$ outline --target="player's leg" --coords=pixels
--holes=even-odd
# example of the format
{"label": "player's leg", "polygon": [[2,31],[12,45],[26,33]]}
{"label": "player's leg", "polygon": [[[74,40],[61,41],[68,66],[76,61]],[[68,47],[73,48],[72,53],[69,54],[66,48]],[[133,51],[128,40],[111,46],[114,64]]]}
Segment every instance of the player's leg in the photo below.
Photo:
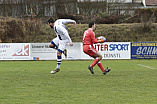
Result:
{"label": "player's leg", "polygon": [[98,52],[96,54],[92,56],[95,60],[94,61],[90,66],[93,67],[97,64],[98,66],[102,71],[103,73],[105,70],[103,66],[100,61],[102,59],[102,55]]}
{"label": "player's leg", "polygon": [[62,54],[66,47],[66,43],[62,42],[60,42],[59,45],[57,52],[57,65],[55,70],[51,71],[52,74],[56,74],[55,73],[60,71],[60,67],[62,60]]}
{"label": "player's leg", "polygon": [[62,50],[58,49],[57,54],[57,65],[56,69],[59,69],[62,61],[62,56],[61,56],[63,52]]}
{"label": "player's leg", "polygon": [[[102,70],[103,74],[105,74],[111,70],[111,69],[106,68],[108,69],[104,69],[104,68],[101,62],[99,61],[102,59],[102,55],[98,52],[92,57],[95,58],[94,62],[90,65],[92,66],[93,64],[93,67],[97,64],[100,69]],[[96,63],[96,64],[95,65],[95,63]]]}
{"label": "player's leg", "polygon": [[102,71],[103,72],[105,72],[105,70],[101,62],[99,61],[97,64],[98,66]]}
{"label": "player's leg", "polygon": [[[59,39],[57,37],[55,38],[49,43],[49,47],[54,49],[58,49],[59,41]],[[57,69],[51,71],[50,73],[55,74],[55,73],[60,71],[60,69],[59,69],[55,68]]]}
{"label": "player's leg", "polygon": [[51,48],[58,49],[59,41],[59,39],[57,37],[55,38],[49,43],[49,47]]}
{"label": "player's leg", "polygon": [[56,69],[60,68],[60,67],[62,60],[62,54],[66,47],[66,42],[63,41],[65,40],[61,41],[60,41],[59,45],[60,44],[58,48],[57,55],[57,65]]}
{"label": "player's leg", "polygon": [[99,61],[97,64],[100,69],[102,70],[103,74],[105,74],[111,70],[110,68],[109,70],[107,66],[107,70],[106,68],[105,70],[101,62]]}
{"label": "player's leg", "polygon": [[99,61],[102,59],[102,55],[98,52],[92,57],[96,59],[94,61],[90,66],[94,67],[97,63],[98,66],[102,71],[104,75],[110,71],[111,69],[106,68],[108,69],[104,69],[104,68],[101,62]]}
{"label": "player's leg", "polygon": [[[92,64],[88,67],[92,74],[94,74],[93,70],[92,72],[94,66],[97,64],[100,69],[102,70],[103,74],[105,74],[111,70],[112,69],[104,69],[104,68],[101,62],[99,61],[102,59],[102,55],[95,49],[91,49],[95,51],[90,51],[90,56],[94,58],[94,60]],[[96,52],[95,54],[93,53]],[[92,54],[91,55],[91,53],[92,53]],[[92,55],[93,54],[95,55]]]}
{"label": "player's leg", "polygon": [[51,71],[51,74],[54,74],[60,71],[60,67],[62,60],[62,56],[61,56],[63,51],[59,49],[58,48],[57,55],[57,64],[56,69]]}
{"label": "player's leg", "polygon": [[88,68],[92,74],[94,74],[93,67],[100,61],[102,56],[100,56],[102,55],[98,53],[100,52],[96,52],[95,55],[91,55],[91,54],[90,52],[90,56],[94,58],[94,60],[92,64],[88,66]]}
{"label": "player's leg", "polygon": [[94,58],[94,60],[92,64],[89,66],[93,67],[102,59],[102,55],[98,52],[97,52],[94,54],[96,55],[90,56]]}
{"label": "player's leg", "polygon": [[[96,65],[99,59],[95,57],[98,57],[99,56],[97,52],[99,52],[97,50],[90,45],[83,45],[83,52],[92,57],[95,59],[93,63],[92,64],[88,66],[88,68],[93,75],[94,73],[93,68],[95,65],[95,63]],[[101,58],[100,56],[99,58]]]}
{"label": "player's leg", "polygon": [[51,71],[51,74],[54,74],[60,71],[60,67],[62,59],[61,54],[62,56],[62,51],[59,49],[58,48],[57,55],[57,64],[56,69]]}

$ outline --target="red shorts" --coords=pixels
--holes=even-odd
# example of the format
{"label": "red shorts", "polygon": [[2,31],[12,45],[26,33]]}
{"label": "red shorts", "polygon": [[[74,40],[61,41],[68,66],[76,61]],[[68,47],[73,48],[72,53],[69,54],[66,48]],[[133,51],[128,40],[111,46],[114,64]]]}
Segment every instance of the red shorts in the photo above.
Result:
{"label": "red shorts", "polygon": [[94,55],[98,52],[93,46],[89,45],[83,45],[83,52],[89,55],[89,56],[93,56]]}

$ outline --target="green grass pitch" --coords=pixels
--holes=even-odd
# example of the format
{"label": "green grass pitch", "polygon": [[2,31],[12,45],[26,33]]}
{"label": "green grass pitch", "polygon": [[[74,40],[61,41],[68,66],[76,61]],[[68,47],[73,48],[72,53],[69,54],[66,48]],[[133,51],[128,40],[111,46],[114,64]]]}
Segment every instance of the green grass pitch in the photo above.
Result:
{"label": "green grass pitch", "polygon": [[91,74],[87,67],[93,62],[93,60],[79,61],[67,61],[63,60],[61,66],[61,72],[54,74],[50,74],[50,71],[56,67],[56,61],[0,61],[0,104],[157,104],[157,60],[101,60],[102,64],[106,67],[112,68],[110,72],[105,75],[103,75],[100,69],[96,65],[94,68],[95,75]]}

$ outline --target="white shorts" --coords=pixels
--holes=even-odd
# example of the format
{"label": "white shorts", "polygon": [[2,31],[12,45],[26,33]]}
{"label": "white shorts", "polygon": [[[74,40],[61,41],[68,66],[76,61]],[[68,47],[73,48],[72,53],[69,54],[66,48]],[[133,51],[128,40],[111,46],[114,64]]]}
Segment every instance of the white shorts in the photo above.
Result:
{"label": "white shorts", "polygon": [[68,40],[61,40],[57,37],[55,38],[51,41],[51,44],[55,43],[55,44],[58,48],[59,50],[64,51],[68,42]]}

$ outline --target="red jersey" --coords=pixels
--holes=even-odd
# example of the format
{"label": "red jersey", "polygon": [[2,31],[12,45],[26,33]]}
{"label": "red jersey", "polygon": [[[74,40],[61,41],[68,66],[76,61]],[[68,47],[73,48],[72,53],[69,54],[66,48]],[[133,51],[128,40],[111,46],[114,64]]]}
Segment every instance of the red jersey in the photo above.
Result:
{"label": "red jersey", "polygon": [[92,47],[94,43],[95,44],[98,42],[95,38],[95,34],[92,30],[92,29],[89,28],[89,29],[84,32],[83,37],[83,45],[92,45]]}

